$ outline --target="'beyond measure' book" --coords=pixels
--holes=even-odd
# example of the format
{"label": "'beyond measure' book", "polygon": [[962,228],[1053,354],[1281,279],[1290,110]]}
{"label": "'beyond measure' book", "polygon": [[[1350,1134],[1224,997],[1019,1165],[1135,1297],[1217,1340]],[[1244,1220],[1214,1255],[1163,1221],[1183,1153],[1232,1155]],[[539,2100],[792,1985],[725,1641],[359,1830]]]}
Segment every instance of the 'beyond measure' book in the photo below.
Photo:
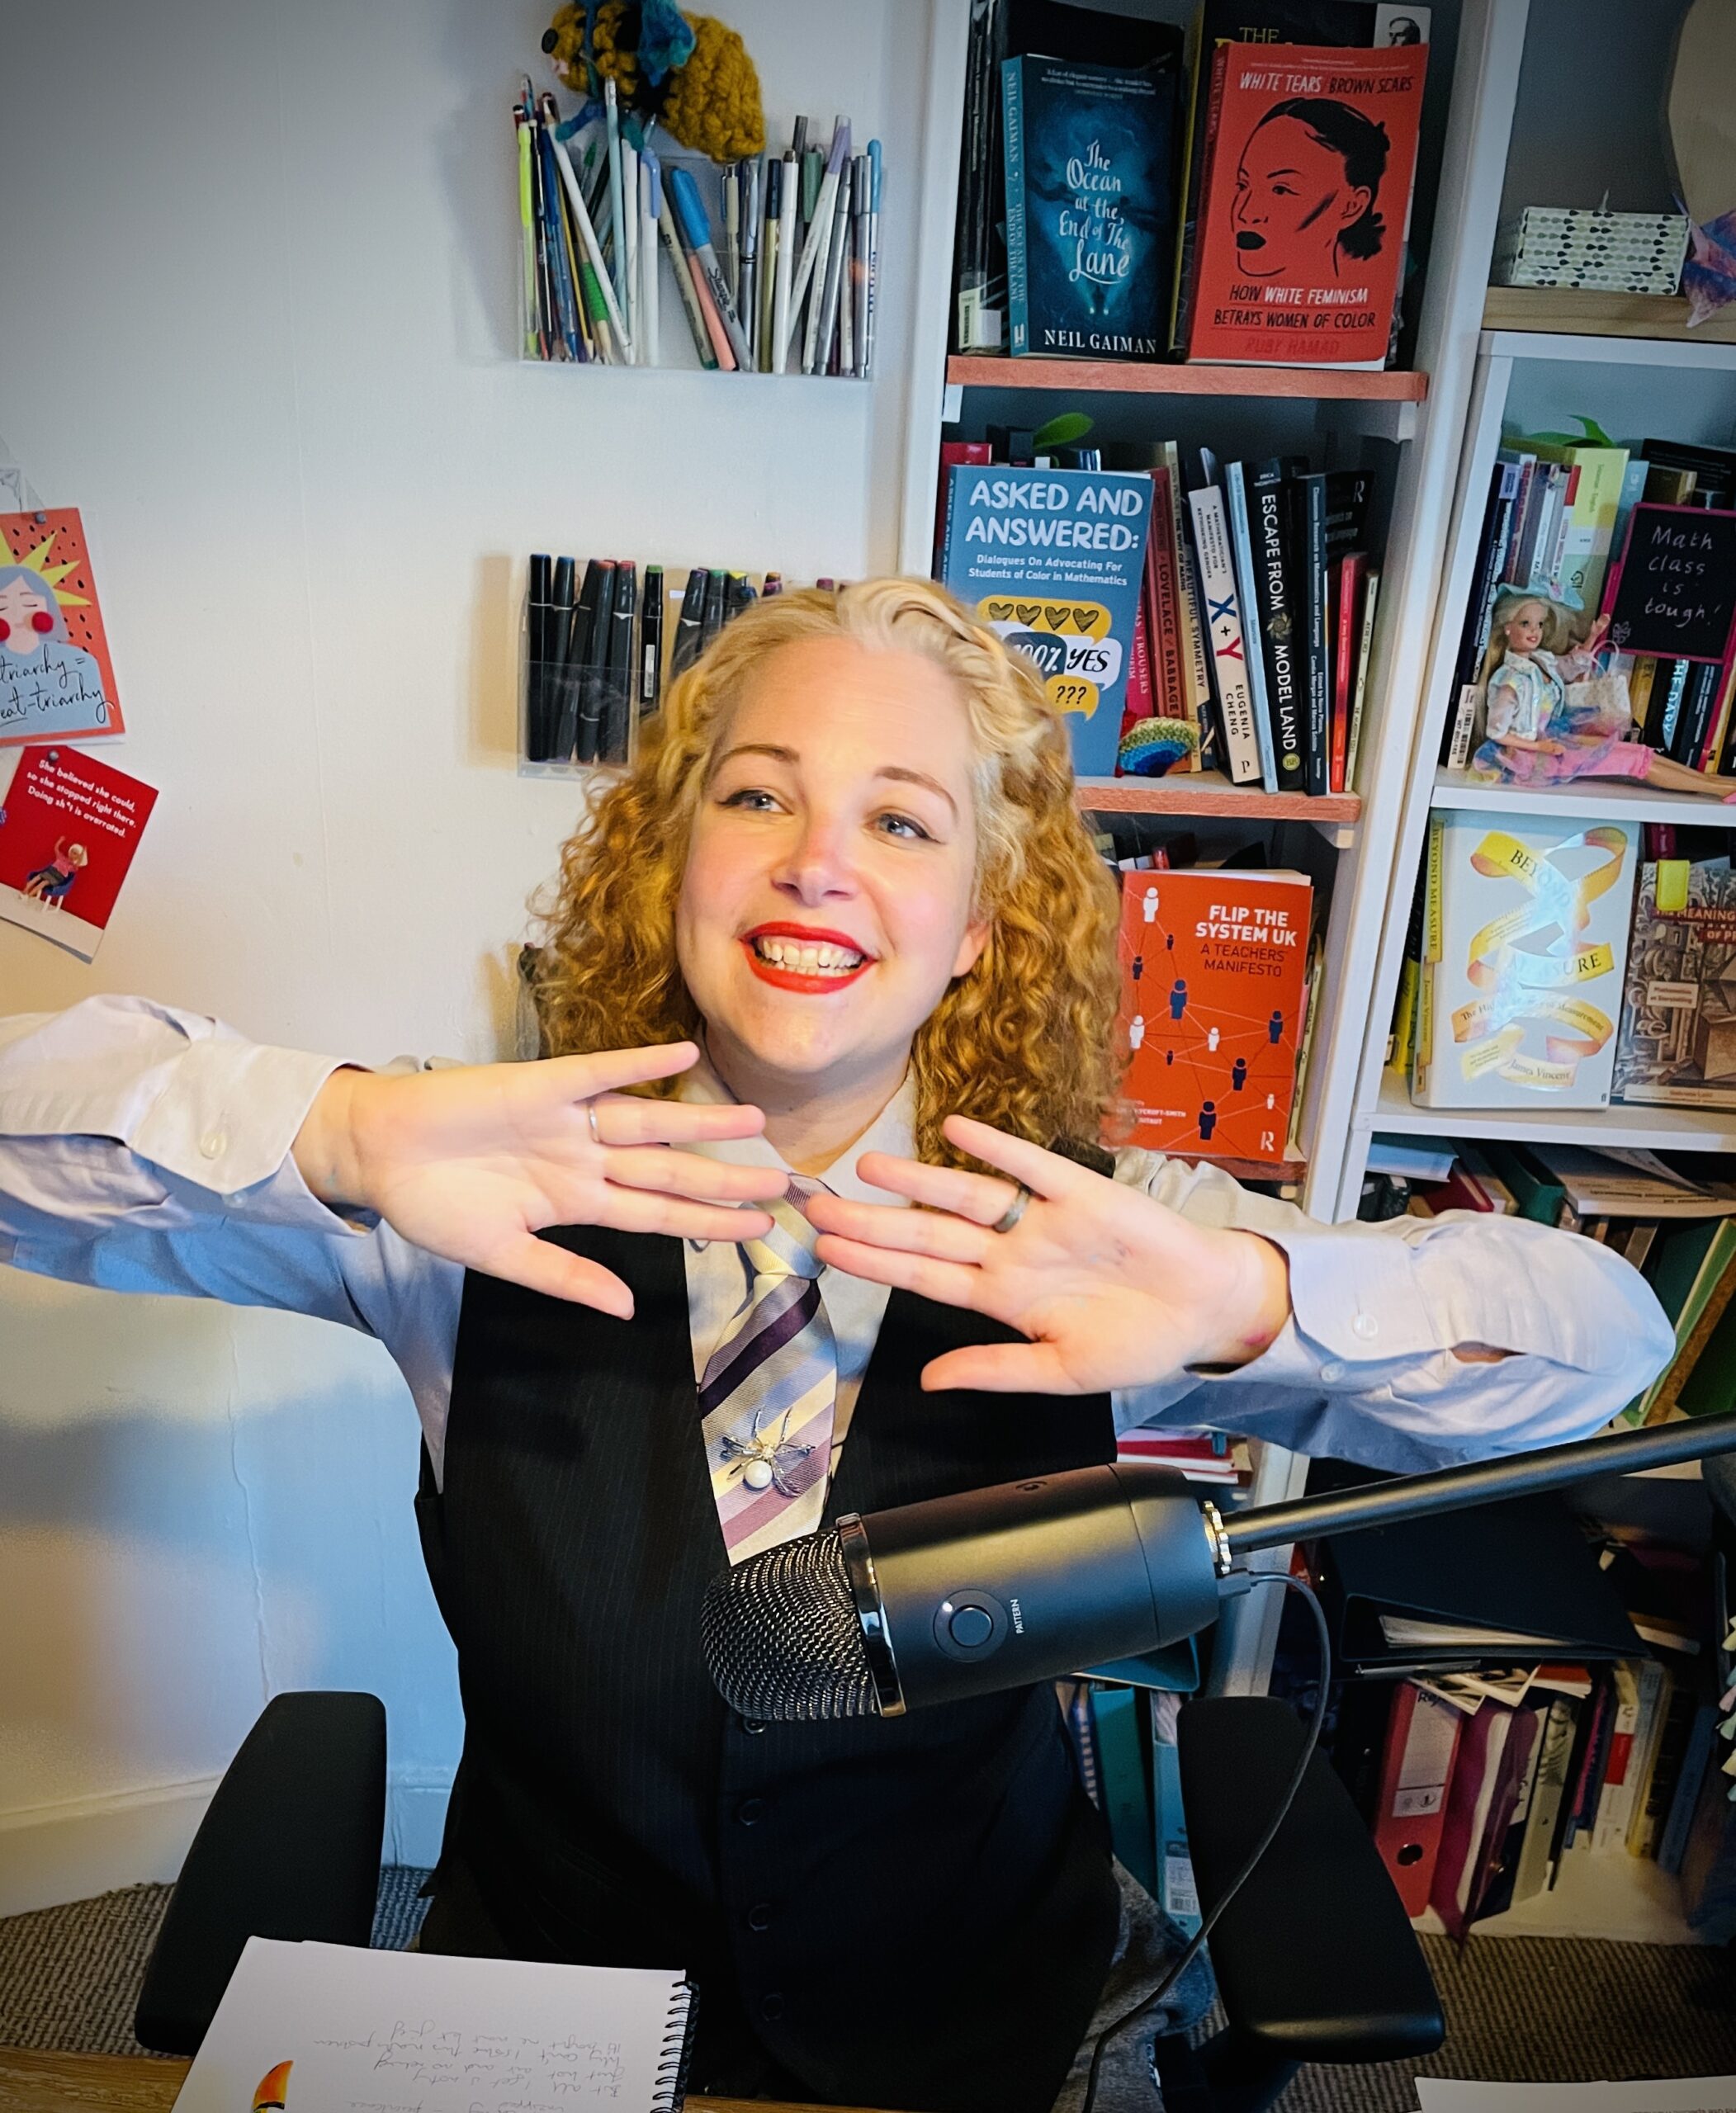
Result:
{"label": "'beyond measure' book", "polygon": [[1148,360],[1159,356],[1161,314],[1171,275],[1175,211],[1171,169],[1176,80],[1173,70],[1133,71],[1038,58],[1014,58],[1002,64],[1011,352]]}

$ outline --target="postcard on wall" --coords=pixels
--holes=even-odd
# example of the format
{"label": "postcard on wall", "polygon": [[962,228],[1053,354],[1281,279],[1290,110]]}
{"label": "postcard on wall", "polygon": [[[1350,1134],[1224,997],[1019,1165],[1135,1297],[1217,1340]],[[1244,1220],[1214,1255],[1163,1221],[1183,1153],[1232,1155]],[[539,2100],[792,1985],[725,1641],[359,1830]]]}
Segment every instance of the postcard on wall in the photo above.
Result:
{"label": "postcard on wall", "polygon": [[125,730],[116,683],[79,513],[77,508],[50,508],[0,514],[0,744],[113,735]]}
{"label": "postcard on wall", "polygon": [[88,961],[94,957],[158,794],[155,789],[69,747],[30,746],[20,751],[10,784],[0,796],[0,918],[47,937]]}

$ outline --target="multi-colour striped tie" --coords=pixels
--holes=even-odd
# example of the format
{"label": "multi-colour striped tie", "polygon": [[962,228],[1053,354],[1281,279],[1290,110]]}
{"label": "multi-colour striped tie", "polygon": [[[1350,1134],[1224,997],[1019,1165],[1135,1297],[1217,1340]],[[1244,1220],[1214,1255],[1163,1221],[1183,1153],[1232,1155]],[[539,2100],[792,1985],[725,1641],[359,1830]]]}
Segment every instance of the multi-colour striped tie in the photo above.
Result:
{"label": "multi-colour striped tie", "polygon": [[792,1176],[786,1199],[769,1205],[774,1225],[765,1237],[739,1243],[754,1275],[744,1303],[705,1367],[699,1389],[702,1435],[720,1521],[731,1564],[770,1546],[813,1532],[821,1522],[828,1484],[837,1382],[836,1348],[817,1282],[822,1266],[814,1251],[815,1231],[802,1212],[802,1200],[825,1186],[810,1177]]}

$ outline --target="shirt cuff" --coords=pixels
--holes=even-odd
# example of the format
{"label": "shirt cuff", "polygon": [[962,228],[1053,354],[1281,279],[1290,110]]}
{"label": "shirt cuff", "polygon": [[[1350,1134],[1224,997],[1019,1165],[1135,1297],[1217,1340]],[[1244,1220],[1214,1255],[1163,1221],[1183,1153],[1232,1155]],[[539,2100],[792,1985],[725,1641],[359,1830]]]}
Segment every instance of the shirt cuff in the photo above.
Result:
{"label": "shirt cuff", "polygon": [[1284,1251],[1289,1265],[1291,1314],[1278,1336],[1261,1356],[1232,1371],[1201,1375],[1201,1384],[1275,1383],[1360,1391],[1369,1384],[1364,1367],[1425,1355],[1442,1348],[1437,1327],[1417,1279],[1414,1252],[1408,1243],[1359,1226],[1331,1227],[1307,1223],[1259,1234]]}
{"label": "shirt cuff", "polygon": [[286,1170],[300,1183],[291,1155],[294,1142],[319,1090],[344,1061],[336,1057],[231,1040],[192,1042],[176,1059],[170,1081],[123,1141],[135,1153],[192,1185],[234,1198]]}

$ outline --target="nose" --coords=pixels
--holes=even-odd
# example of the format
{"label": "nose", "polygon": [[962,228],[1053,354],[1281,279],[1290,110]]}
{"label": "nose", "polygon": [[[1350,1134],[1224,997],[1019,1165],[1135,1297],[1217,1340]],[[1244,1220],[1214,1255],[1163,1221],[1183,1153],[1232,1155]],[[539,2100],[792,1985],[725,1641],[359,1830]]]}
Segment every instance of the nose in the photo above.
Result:
{"label": "nose", "polygon": [[854,896],[857,884],[849,853],[847,832],[840,820],[811,810],[802,817],[797,829],[783,848],[770,876],[773,886],[784,897],[808,907]]}

